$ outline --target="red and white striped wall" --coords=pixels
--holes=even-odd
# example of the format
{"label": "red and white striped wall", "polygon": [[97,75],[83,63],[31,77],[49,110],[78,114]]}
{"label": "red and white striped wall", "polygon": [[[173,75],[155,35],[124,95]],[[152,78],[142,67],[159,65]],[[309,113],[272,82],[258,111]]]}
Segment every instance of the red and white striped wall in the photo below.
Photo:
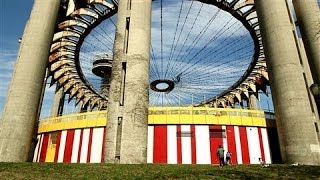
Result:
{"label": "red and white striped wall", "polygon": [[35,150],[33,162],[54,162],[77,163],[99,163],[103,162],[104,153],[103,149],[104,145],[104,139],[106,131],[106,128],[88,128],[86,129],[77,129],[60,131],[52,133],[45,133],[38,135],[38,143]]}
{"label": "red and white striped wall", "polygon": [[[219,164],[216,153],[219,145],[223,146],[225,153],[228,151],[232,153],[232,160],[233,164],[259,164],[258,158],[260,158],[267,163],[271,163],[269,143],[268,136],[266,128],[256,127],[209,125],[148,125],[148,144],[147,163],[154,163],[181,164]],[[83,163],[98,163],[103,162],[104,153],[103,155],[104,140],[106,128],[92,128],[60,131],[52,133],[45,133],[38,135],[38,142],[34,156],[34,162],[50,162]]]}
{"label": "red and white striped wall", "polygon": [[188,164],[219,164],[216,153],[220,144],[225,149],[225,153],[228,151],[232,153],[232,160],[233,164],[259,164],[259,158],[260,158],[267,163],[271,163],[269,143],[266,128],[230,126],[192,125],[160,125],[156,126],[149,126],[148,133],[149,131],[148,140],[148,155],[147,159],[148,163]]}

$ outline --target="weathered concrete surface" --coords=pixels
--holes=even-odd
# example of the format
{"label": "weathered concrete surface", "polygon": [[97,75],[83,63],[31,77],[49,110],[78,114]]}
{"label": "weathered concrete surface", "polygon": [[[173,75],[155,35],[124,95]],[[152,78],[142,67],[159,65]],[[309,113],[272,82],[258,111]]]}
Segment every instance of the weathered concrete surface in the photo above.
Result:
{"label": "weathered concrete surface", "polygon": [[[109,94],[108,115],[108,120],[105,151],[105,161],[108,163],[114,163],[133,164],[146,163],[147,151],[147,128],[148,104],[149,71],[150,51],[151,29],[151,0],[121,0],[119,5],[117,29],[116,34],[114,48],[114,56],[110,90]],[[130,23],[128,20],[130,17]]]}
{"label": "weathered concrete surface", "polygon": [[296,15],[301,32],[303,41],[305,46],[305,48],[309,62],[313,78],[315,83],[320,83],[320,12],[319,7],[316,0],[293,0],[294,10],[295,8]]}
{"label": "weathered concrete surface", "polygon": [[13,74],[13,78],[11,83],[3,113],[3,118],[0,125],[0,161],[5,162],[22,162],[27,160],[33,133],[34,131],[34,125],[37,120],[39,103],[41,96],[47,61],[56,23],[60,1],[58,0],[34,0],[34,5],[29,20],[26,25],[15,67]]}
{"label": "weathered concrete surface", "polygon": [[57,90],[54,96],[53,104],[51,110],[51,117],[61,116],[63,112],[64,102],[65,97],[64,93],[63,88],[59,88],[61,89]]}
{"label": "weathered concrete surface", "polygon": [[[306,55],[306,53],[305,49],[304,44],[301,38],[299,38],[299,45],[301,57],[303,64],[303,68],[306,75],[307,85],[309,87],[314,83],[310,69],[308,59]],[[319,117],[319,114],[316,109],[317,109],[317,107],[316,102],[314,98],[310,98],[311,100],[313,111],[316,118],[317,120],[318,118],[318,127],[320,123]],[[308,91],[310,97],[314,97],[310,89],[309,92]],[[319,140],[320,142],[320,132],[318,132]]]}
{"label": "weathered concrete surface", "polygon": [[256,110],[254,109],[258,109],[258,105],[257,102],[258,100],[254,94],[250,94],[250,96],[248,102],[249,109]]}
{"label": "weathered concrete surface", "polygon": [[298,47],[294,31],[294,24],[291,20],[291,16],[287,7],[286,0],[257,0],[255,3],[260,25],[270,78],[271,87],[277,122],[277,127],[279,134],[280,145],[282,157],[285,163],[294,163],[316,165],[320,165],[320,152],[319,143],[314,123],[316,119],[312,111],[310,100],[308,94],[308,88],[304,78],[304,74],[300,59]]}

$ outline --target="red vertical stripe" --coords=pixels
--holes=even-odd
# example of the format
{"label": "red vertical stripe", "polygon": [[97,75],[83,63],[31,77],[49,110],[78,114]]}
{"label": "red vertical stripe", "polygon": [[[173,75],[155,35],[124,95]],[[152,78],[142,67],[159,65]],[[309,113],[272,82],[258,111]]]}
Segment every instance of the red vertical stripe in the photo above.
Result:
{"label": "red vertical stripe", "polygon": [[240,141],[241,143],[242,157],[243,164],[250,164],[250,159],[249,155],[248,142],[247,136],[246,127],[239,127]]}
{"label": "red vertical stripe", "polygon": [[57,162],[58,161],[58,157],[60,145],[61,137],[61,131],[58,131],[57,139],[56,144],[56,148],[55,153],[54,162]]}
{"label": "red vertical stripe", "polygon": [[182,146],[181,142],[182,144],[181,140],[182,136],[181,138],[181,125],[177,125],[177,162],[178,164],[182,164]]}
{"label": "red vertical stripe", "polygon": [[265,157],[263,143],[261,131],[261,128],[258,127],[259,142],[260,146],[261,156],[262,161],[266,162],[265,161]]}
{"label": "red vertical stripe", "polygon": [[45,133],[43,138],[41,151],[40,152],[40,157],[39,162],[45,162],[47,150],[48,145],[49,141],[49,137],[50,133]]}
{"label": "red vertical stripe", "polygon": [[165,125],[155,125],[154,128],[154,150],[153,159],[154,163],[167,163],[167,126]]}
{"label": "red vertical stripe", "polygon": [[90,132],[89,139],[88,148],[87,159],[87,163],[90,163],[91,149],[92,144],[92,140],[93,128],[90,128]]}
{"label": "red vertical stripe", "polygon": [[227,126],[226,129],[227,133],[226,131],[227,139],[228,148],[227,152],[228,151],[232,154],[231,156],[231,160],[233,164],[238,164],[237,159],[237,155],[236,146],[234,130],[234,126]]}
{"label": "red vertical stripe", "polygon": [[77,161],[79,164],[80,160],[81,154],[82,145],[83,133],[83,129],[81,129],[80,136],[79,144],[79,148]]}
{"label": "red vertical stripe", "polygon": [[101,158],[101,162],[104,163],[105,150],[104,146],[105,146],[106,130],[106,126],[104,129],[103,138],[102,146],[102,150],[101,153],[102,151]]}
{"label": "red vertical stripe", "polygon": [[[210,145],[211,159],[211,163],[214,164],[219,164],[219,159],[217,155],[217,151],[220,145],[223,147],[222,130],[222,126],[209,126],[210,140]],[[221,136],[220,134],[219,132],[221,132]]]}
{"label": "red vertical stripe", "polygon": [[196,164],[196,141],[195,136],[196,132],[195,129],[195,125],[192,125],[190,126],[191,130],[191,148],[192,160],[192,164]]}
{"label": "red vertical stripe", "polygon": [[66,141],[65,149],[64,154],[63,162],[70,163],[71,161],[72,151],[73,147],[74,135],[75,130],[74,129],[72,130],[67,130]]}

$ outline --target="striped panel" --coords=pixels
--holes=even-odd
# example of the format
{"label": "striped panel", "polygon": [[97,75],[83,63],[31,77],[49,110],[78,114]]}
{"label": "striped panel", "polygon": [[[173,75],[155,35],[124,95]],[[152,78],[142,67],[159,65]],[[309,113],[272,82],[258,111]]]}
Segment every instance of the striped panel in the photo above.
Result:
{"label": "striped panel", "polygon": [[235,131],[233,126],[227,126],[226,129],[226,135],[228,147],[227,151],[231,153],[231,163],[234,164],[238,164],[237,157],[237,150],[235,136]]}
{"label": "striped panel", "polygon": [[182,151],[181,136],[181,125],[177,125],[177,132],[176,136],[177,142],[177,162],[178,164],[182,164]]}
{"label": "striped panel", "polygon": [[60,147],[61,135],[61,131],[59,131],[57,137],[56,148],[55,153],[54,162],[58,162],[58,156]]}
{"label": "striped panel", "polygon": [[195,134],[196,144],[197,153],[196,151],[196,163],[199,164],[210,164],[211,162],[210,144],[209,127],[208,125],[198,125],[194,127],[196,132]]}
{"label": "striped panel", "polygon": [[154,147],[153,162],[156,163],[167,163],[167,126],[165,125],[158,125],[154,126]]}
{"label": "striped panel", "polygon": [[81,163],[85,163],[87,162],[88,150],[89,141],[90,135],[90,130],[88,127],[87,129],[83,129],[83,134],[81,144],[80,160],[78,161]]}
{"label": "striped panel", "polygon": [[90,163],[99,163],[101,162],[102,148],[104,133],[104,128],[95,128],[93,129],[92,140],[91,150],[90,157]]}
{"label": "striped panel", "polygon": [[211,160],[211,164],[219,164],[219,159],[217,155],[217,149],[220,147],[218,146],[222,146],[223,143],[222,138],[222,127],[220,126],[209,126],[210,144]]}
{"label": "striped panel", "polygon": [[228,146],[226,136],[226,126],[222,126],[222,131],[223,129],[222,134],[223,132],[222,141],[224,152],[224,161],[226,161],[225,157],[226,159],[226,154],[228,150]]}
{"label": "striped panel", "polygon": [[62,131],[61,134],[60,140],[60,144],[58,152],[58,157],[57,162],[63,162],[64,154],[66,143],[67,131]]}
{"label": "striped panel", "polygon": [[238,126],[234,126],[234,133],[235,139],[236,151],[237,163],[239,164],[243,164],[242,157],[242,148],[240,139],[240,135],[239,128]]}
{"label": "striped panel", "polygon": [[261,156],[261,152],[259,143],[259,139],[258,128],[256,127],[248,127],[246,128],[247,132],[247,137],[248,141],[249,153],[250,164],[259,164],[259,159]]}
{"label": "striped panel", "polygon": [[250,164],[250,158],[248,144],[247,134],[246,127],[241,126],[240,128],[239,126],[239,131],[241,147],[242,161],[243,164]]}
{"label": "striped panel", "polygon": [[261,133],[262,137],[263,147],[265,157],[265,161],[268,165],[269,164],[271,163],[271,159],[270,148],[269,143],[268,136],[266,128],[261,128]]}
{"label": "striped panel", "polygon": [[191,135],[190,125],[181,125],[181,129],[182,135],[181,140],[182,158],[182,164],[190,164],[192,163],[191,154],[191,139],[190,135]]}
{"label": "striped panel", "polygon": [[167,159],[167,163],[170,164],[177,164],[177,126],[173,125],[168,125],[170,126],[167,126]]}
{"label": "striped panel", "polygon": [[94,128],[90,128],[89,139],[88,146],[87,159],[87,163],[90,163],[91,157],[92,143],[93,129]]}
{"label": "striped panel", "polygon": [[148,134],[147,149],[147,163],[153,163],[153,157],[154,141],[154,126],[148,126]]}
{"label": "striped panel", "polygon": [[261,156],[262,161],[265,162],[265,157],[263,143],[261,131],[261,128],[258,128],[259,143]]}
{"label": "striped panel", "polygon": [[103,136],[102,148],[101,152],[102,150],[101,155],[101,163],[102,163],[106,162],[104,160],[105,152],[104,148],[105,150],[105,146],[106,134],[106,127],[102,128],[104,129]]}
{"label": "striped panel", "polygon": [[[153,126],[148,126],[148,146],[147,163],[190,164],[203,164],[218,163],[218,158],[216,153],[219,145],[223,145],[226,154],[227,150],[232,153],[232,160],[234,164],[257,164],[260,156],[266,163],[271,163],[270,150],[267,131],[266,128],[249,127],[227,126],[190,125],[189,125],[157,125]],[[98,163],[103,162],[103,151],[106,128],[81,129],[62,131],[57,132],[57,137],[55,147],[52,153],[49,153],[48,144],[50,145],[50,133],[45,133],[38,136],[39,142],[36,147],[33,161],[36,162],[52,161],[54,156],[54,162],[64,162]],[[52,158],[47,158],[51,154]]]}
{"label": "striped panel", "polygon": [[80,135],[79,146],[78,155],[77,159],[77,163],[80,163],[81,156],[82,146],[83,135],[84,129],[81,129]]}
{"label": "striped panel", "polygon": [[192,164],[196,164],[196,156],[197,152],[196,147],[196,142],[195,133],[196,135],[195,125],[191,125],[190,127],[191,133],[191,152]]}
{"label": "striped panel", "polygon": [[82,130],[79,129],[75,130],[74,134],[74,138],[72,150],[71,162],[73,163],[77,163],[78,161],[77,162],[78,156],[80,143],[81,131]]}
{"label": "striped panel", "polygon": [[38,155],[39,147],[41,143],[40,140],[41,142],[41,135],[37,135],[37,143],[36,147],[34,151],[33,162],[38,162]]}
{"label": "striped panel", "polygon": [[40,155],[39,162],[45,162],[47,151],[49,140],[50,133],[45,133],[43,137],[41,151],[40,150]]}
{"label": "striped panel", "polygon": [[52,132],[50,133],[49,134],[49,138],[48,145],[46,153],[46,157],[45,162],[54,162],[55,155],[56,149],[56,137],[57,133],[56,132]]}
{"label": "striped panel", "polygon": [[67,130],[66,140],[66,144],[64,150],[64,155],[63,162],[68,163],[72,162],[71,161],[72,152],[74,139],[74,134],[75,130]]}

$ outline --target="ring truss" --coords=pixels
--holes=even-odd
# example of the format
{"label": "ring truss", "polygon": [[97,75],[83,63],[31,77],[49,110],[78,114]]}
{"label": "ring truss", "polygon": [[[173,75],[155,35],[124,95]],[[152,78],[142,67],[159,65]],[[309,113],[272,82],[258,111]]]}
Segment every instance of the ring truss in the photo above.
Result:
{"label": "ring truss", "polygon": [[[65,93],[69,94],[69,100],[76,98],[76,104],[82,101],[82,106],[89,105],[90,109],[98,108],[99,109],[106,109],[108,98],[100,94],[87,79],[84,73],[79,60],[81,46],[86,42],[86,38],[95,27],[99,26],[100,23],[106,19],[108,19],[115,25],[111,18],[117,11],[117,2],[110,0],[88,0],[76,2],[74,6],[69,6],[66,12],[66,16],[58,25],[58,29],[53,38],[53,42],[49,59],[49,63],[48,67],[50,76],[52,76],[52,84],[56,82],[61,87],[63,87]],[[266,91],[266,86],[268,83],[268,77],[265,58],[262,46],[261,38],[258,21],[253,2],[242,0],[198,0],[199,2],[213,5],[229,13],[235,18],[239,20],[248,31],[253,40],[254,46],[254,51],[249,66],[240,79],[229,88],[221,93],[214,96],[209,96],[204,100],[194,106],[200,106],[207,105],[212,106],[216,105],[222,107],[239,102],[248,98],[251,93],[257,95],[258,90]],[[179,74],[172,77],[175,79],[169,79],[170,83],[179,79]],[[156,74],[155,70],[152,65],[152,60],[151,61],[150,71]],[[165,80],[164,76],[154,80],[161,80]],[[156,56],[152,52],[152,59]],[[162,4],[162,0],[159,2]]]}

